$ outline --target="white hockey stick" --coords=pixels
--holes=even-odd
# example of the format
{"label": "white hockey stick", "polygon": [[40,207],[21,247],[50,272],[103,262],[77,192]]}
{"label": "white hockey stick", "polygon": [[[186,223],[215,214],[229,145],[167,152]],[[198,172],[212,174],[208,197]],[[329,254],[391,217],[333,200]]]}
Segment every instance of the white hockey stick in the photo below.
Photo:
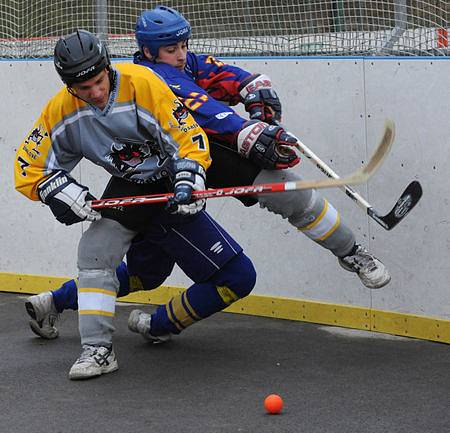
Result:
{"label": "white hockey stick", "polygon": [[[238,196],[278,192],[299,190],[306,189],[316,189],[340,187],[347,185],[359,184],[367,181],[382,163],[388,154],[392,146],[394,137],[394,131],[392,122],[387,122],[383,136],[377,148],[369,161],[352,174],[342,178],[325,178],[292,182],[271,183],[233,187],[229,187],[199,191],[194,191],[192,195],[197,199],[204,198],[214,198],[232,196]],[[173,195],[173,193],[101,199],[92,201],[91,205],[93,209],[97,209],[120,206],[127,206],[143,204],[167,202]]]}
{"label": "white hockey stick", "polygon": [[[421,198],[422,194],[422,189],[419,181],[413,181],[407,187],[389,213],[383,216],[373,208],[373,206],[364,199],[358,192],[346,185],[339,187],[370,216],[373,219],[385,229],[390,230],[394,227],[408,214]],[[339,176],[303,143],[297,137],[296,136],[298,143],[296,147],[307,159],[313,162],[318,169],[330,178],[339,179]],[[385,133],[391,136],[390,140],[394,140],[395,128],[394,124],[391,120],[387,120],[385,126]]]}

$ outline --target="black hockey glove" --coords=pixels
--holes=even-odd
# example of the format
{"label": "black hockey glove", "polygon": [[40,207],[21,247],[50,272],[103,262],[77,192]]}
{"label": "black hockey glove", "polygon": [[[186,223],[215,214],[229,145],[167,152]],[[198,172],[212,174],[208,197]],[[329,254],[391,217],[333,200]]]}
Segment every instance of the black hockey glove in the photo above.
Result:
{"label": "black hockey glove", "polygon": [[88,188],[80,184],[68,174],[63,171],[57,171],[38,186],[38,194],[41,201],[49,206],[52,212],[58,221],[66,225],[71,225],[78,222],[85,221],[94,221],[100,219],[101,215],[93,209],[87,201],[93,200],[96,198],[90,194]]}
{"label": "black hockey glove", "polygon": [[176,213],[184,215],[195,214],[202,210],[205,204],[205,199],[201,199],[192,201],[192,192],[195,190],[205,190],[205,172],[202,166],[197,162],[187,158],[174,160],[172,162],[172,166],[174,193],[174,197],[169,199],[166,208],[170,213]]}
{"label": "black hockey glove", "polygon": [[279,122],[281,121],[282,110],[281,103],[275,90],[273,90],[270,78],[265,75],[250,76],[247,80],[243,81],[239,88],[239,91],[246,110],[249,114],[250,119],[259,120],[264,121],[268,123]]}
{"label": "black hockey glove", "polygon": [[293,146],[297,143],[297,139],[287,133],[282,127],[274,125],[269,125],[263,122],[250,121],[245,123],[237,137],[237,147],[240,155],[253,161],[262,168],[267,169],[284,169],[292,167],[296,165],[301,161]]}

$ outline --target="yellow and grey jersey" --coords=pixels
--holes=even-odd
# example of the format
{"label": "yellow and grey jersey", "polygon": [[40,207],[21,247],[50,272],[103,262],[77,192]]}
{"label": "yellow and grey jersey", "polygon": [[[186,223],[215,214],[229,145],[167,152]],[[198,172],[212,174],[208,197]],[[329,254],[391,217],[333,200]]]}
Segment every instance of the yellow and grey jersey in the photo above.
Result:
{"label": "yellow and grey jersey", "polygon": [[60,90],[47,104],[31,131],[18,148],[14,168],[16,189],[31,199],[38,200],[37,186],[55,170],[71,171],[84,157],[107,170],[111,175],[121,177],[139,183],[151,182],[165,175],[170,158],[188,158],[198,161],[206,170],[210,164],[208,137],[164,82],[154,73],[145,67],[128,63],[115,65],[116,79],[112,87],[107,106],[102,110],[90,105],[71,94],[66,87]]}

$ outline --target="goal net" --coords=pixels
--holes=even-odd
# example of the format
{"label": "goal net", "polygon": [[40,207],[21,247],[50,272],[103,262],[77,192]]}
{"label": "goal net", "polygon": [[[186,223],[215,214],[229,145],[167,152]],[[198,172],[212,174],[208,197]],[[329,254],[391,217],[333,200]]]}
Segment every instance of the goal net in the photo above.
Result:
{"label": "goal net", "polygon": [[[179,10],[189,20],[194,30],[189,48],[196,53],[209,53],[219,56],[378,55],[433,56],[449,55],[448,41],[450,10],[450,0],[216,0],[169,0],[161,3]],[[154,8],[159,2],[135,0],[52,0],[0,0],[0,58],[40,58],[51,57],[56,40],[78,28],[84,28],[98,34],[107,43],[113,57],[130,57],[136,49],[133,32],[136,19],[142,10]]]}

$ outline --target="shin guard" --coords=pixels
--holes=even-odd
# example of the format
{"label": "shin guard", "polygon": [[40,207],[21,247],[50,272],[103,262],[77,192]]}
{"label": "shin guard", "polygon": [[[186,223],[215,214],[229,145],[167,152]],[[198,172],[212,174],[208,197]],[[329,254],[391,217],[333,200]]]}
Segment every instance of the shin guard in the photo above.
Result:
{"label": "shin guard", "polygon": [[254,287],[256,279],[256,272],[249,258],[242,251],[211,277],[208,281],[194,284],[181,294],[175,297],[168,304],[159,306],[152,316],[151,325],[151,333],[156,336],[171,333],[178,334],[190,325],[226,308],[230,304],[248,295]]}
{"label": "shin guard", "polygon": [[[287,219],[291,224],[308,237],[337,256],[342,256],[349,252],[355,243],[354,233],[341,220],[339,212],[315,190],[301,190],[289,192],[259,195],[258,197],[260,206]],[[298,181],[302,178],[292,170],[275,171],[262,170],[255,180],[255,183],[264,183]]]}

